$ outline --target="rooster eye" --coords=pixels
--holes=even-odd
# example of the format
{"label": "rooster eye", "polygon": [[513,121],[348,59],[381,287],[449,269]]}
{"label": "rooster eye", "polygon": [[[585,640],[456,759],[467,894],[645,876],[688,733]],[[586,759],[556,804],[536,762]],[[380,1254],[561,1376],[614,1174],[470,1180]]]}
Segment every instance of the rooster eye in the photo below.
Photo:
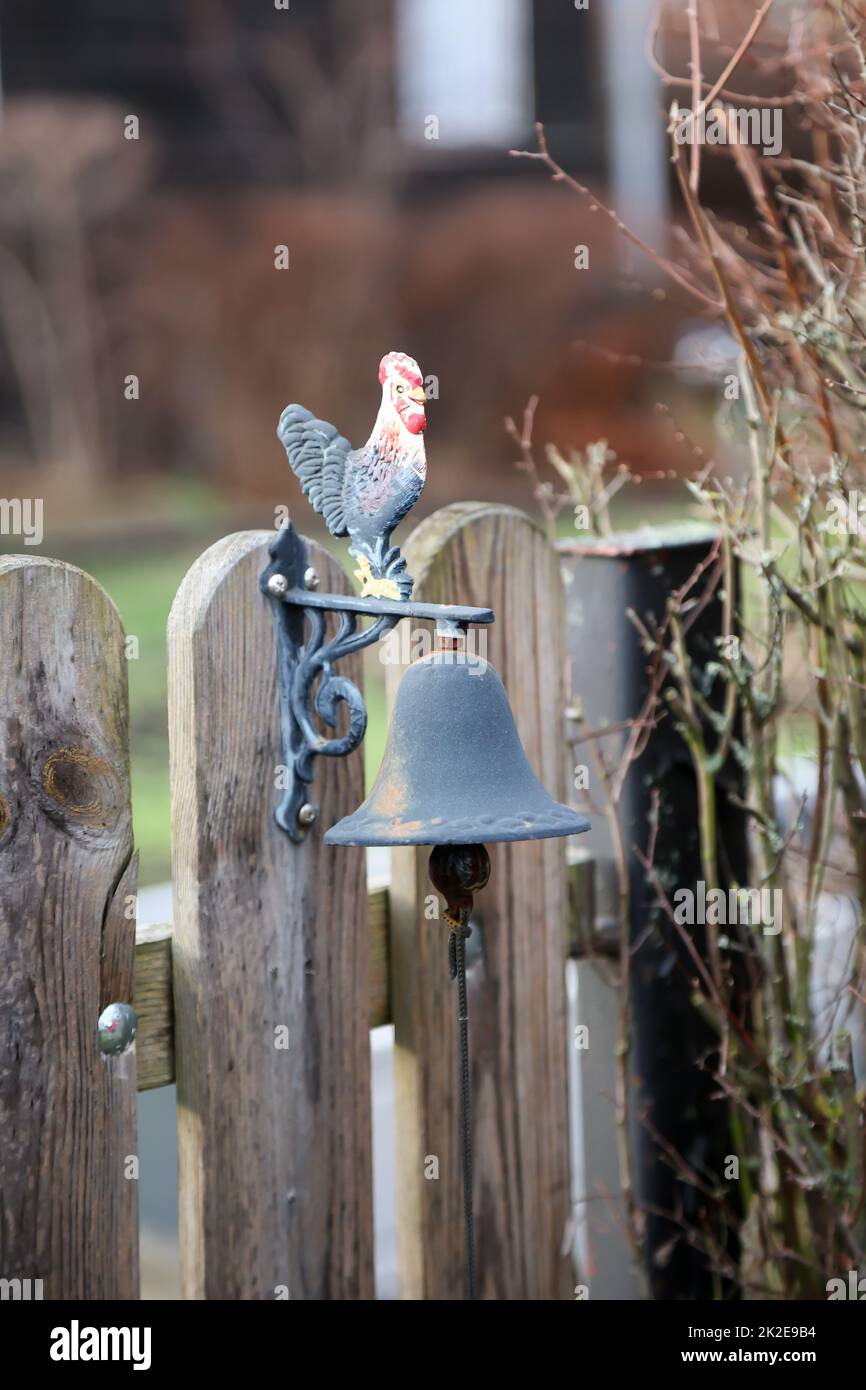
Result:
{"label": "rooster eye", "polygon": [[399,384],[396,386],[396,390],[399,394],[404,392],[404,386]]}

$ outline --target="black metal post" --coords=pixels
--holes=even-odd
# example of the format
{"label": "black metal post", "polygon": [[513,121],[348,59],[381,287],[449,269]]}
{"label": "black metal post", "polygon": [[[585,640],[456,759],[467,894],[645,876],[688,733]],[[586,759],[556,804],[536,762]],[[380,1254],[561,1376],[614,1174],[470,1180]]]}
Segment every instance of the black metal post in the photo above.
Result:
{"label": "black metal post", "polygon": [[[679,887],[695,890],[702,876],[697,787],[687,747],[670,716],[661,722],[626,775],[619,809],[627,860],[631,962],[631,1145],[636,1200],[645,1213],[645,1263],[651,1295],[659,1299],[709,1298],[720,1292],[700,1250],[690,1246],[681,1223],[700,1231],[707,1203],[700,1191],[683,1180],[670,1156],[677,1154],[696,1171],[721,1176],[732,1147],[727,1112],[711,1076],[715,1038],[691,1000],[695,969],[679,933],[661,904],[640,855],[649,851],[652,814],[657,815],[653,856],[654,872],[669,896]],[[581,707],[586,728],[595,731],[637,719],[649,692],[648,660],[627,610],[632,610],[651,628],[663,620],[668,598],[685,584],[714,544],[711,532],[685,538],[662,532],[563,544],[572,696]],[[722,887],[747,881],[744,815],[721,794],[717,809]],[[609,925],[618,917],[618,880],[613,841],[603,816],[594,814],[588,847],[597,859],[597,912]],[[698,671],[718,660],[723,610],[718,590],[694,620],[687,637],[688,657]],[[586,764],[589,791],[604,803],[589,747],[579,743],[575,761]],[[608,765],[624,750],[627,733],[620,731],[598,741]],[[705,928],[689,927],[698,952],[706,958]],[[736,769],[728,766],[720,781],[741,791]],[[700,599],[710,571],[706,571],[690,596]],[[717,678],[710,698],[718,705],[724,687]]]}

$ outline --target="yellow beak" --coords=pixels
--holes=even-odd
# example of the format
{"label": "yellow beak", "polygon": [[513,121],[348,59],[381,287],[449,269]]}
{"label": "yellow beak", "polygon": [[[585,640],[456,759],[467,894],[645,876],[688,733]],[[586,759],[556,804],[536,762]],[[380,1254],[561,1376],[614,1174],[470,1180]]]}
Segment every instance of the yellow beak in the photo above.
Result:
{"label": "yellow beak", "polygon": [[423,387],[416,387],[409,392],[409,399],[420,404],[426,404],[426,394]]}

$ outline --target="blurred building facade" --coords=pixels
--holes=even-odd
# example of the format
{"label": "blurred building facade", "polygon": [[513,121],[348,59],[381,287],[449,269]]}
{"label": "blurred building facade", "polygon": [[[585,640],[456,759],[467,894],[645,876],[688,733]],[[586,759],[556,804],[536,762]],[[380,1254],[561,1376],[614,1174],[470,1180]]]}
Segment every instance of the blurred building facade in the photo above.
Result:
{"label": "blurred building facade", "polygon": [[[508,148],[534,148],[533,122],[542,119],[555,157],[604,198],[612,192],[661,231],[666,195],[663,98],[653,78],[639,78],[649,0],[616,0],[584,10],[558,0],[313,0],[250,7],[241,0],[157,0],[128,10],[107,0],[10,0],[0,26],[4,117],[0,140],[0,458],[9,475],[44,473],[70,506],[119,480],[156,472],[195,477],[225,493],[292,502],[294,493],[272,430],[287,399],[301,400],[361,444],[376,412],[378,359],[391,347],[411,351],[433,383],[427,507],[467,494],[530,501],[502,422],[539,394],[537,441],[579,446],[602,436],[640,472],[670,463],[670,435],[652,410],[657,384],[640,360],[666,358],[689,305],[653,298],[642,266],[629,263],[608,219],[534,163],[509,158]],[[575,265],[579,246],[588,248],[589,271]]]}

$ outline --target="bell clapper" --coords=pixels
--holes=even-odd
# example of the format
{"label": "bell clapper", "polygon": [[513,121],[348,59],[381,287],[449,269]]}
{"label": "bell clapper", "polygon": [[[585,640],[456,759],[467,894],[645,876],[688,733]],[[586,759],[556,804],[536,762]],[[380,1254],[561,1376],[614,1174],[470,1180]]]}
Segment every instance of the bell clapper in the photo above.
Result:
{"label": "bell clapper", "polygon": [[487,885],[490,874],[489,854],[483,845],[436,845],[429,859],[429,874],[433,884],[446,900],[444,919],[449,928],[449,974],[457,982],[461,1093],[461,1123],[467,1298],[472,1301],[477,1297],[475,1261],[470,1093],[470,1072],[468,1030],[468,1003],[466,981],[465,943],[471,932],[470,919],[475,893]]}
{"label": "bell clapper", "polygon": [[464,934],[469,935],[468,923],[472,908],[474,894],[486,886],[490,875],[490,862],[486,847],[477,845],[438,845],[433,848],[429,862],[429,874],[433,884],[446,900],[445,921],[453,931],[465,929]]}

